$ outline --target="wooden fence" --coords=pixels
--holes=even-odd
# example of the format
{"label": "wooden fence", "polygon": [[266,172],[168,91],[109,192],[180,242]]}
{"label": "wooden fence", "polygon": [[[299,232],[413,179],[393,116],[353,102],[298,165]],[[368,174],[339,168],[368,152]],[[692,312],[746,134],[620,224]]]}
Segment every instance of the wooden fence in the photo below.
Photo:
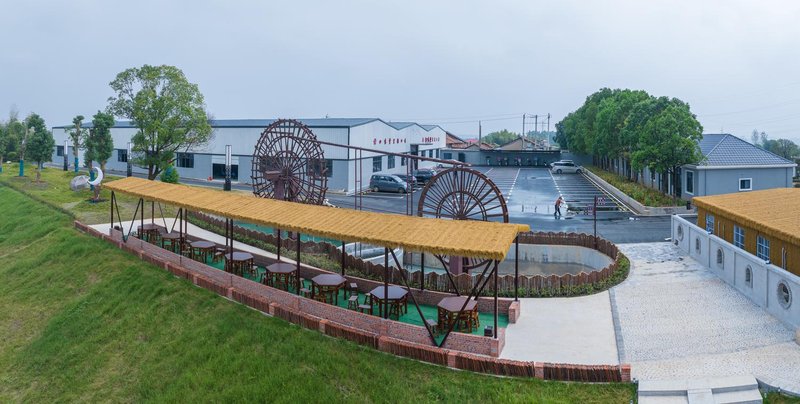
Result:
{"label": "wooden fence", "polygon": [[[581,233],[529,232],[519,234],[519,244],[548,245],[572,245],[594,249],[610,257],[613,261],[605,268],[587,273],[555,275],[519,275],[518,292],[520,297],[550,296],[578,294],[577,289],[585,285],[594,284],[608,280],[617,269],[622,256],[614,244],[604,239]],[[348,273],[354,272],[363,277],[375,280],[383,280],[385,267],[345,253],[345,263]],[[326,242],[301,241],[301,252],[322,255],[335,263],[341,263],[341,245],[335,246]],[[234,225],[234,236],[237,240],[250,239],[277,246],[278,239],[275,235]],[[447,275],[428,271],[425,275],[425,289],[442,292],[454,293],[455,291]],[[481,277],[468,274],[460,274],[451,276],[459,291],[471,290]],[[498,275],[498,295],[503,296],[514,296],[514,275]],[[211,225],[221,231],[224,227],[224,220],[203,213],[189,212],[192,218]],[[293,258],[297,247],[296,240],[281,238],[281,246],[286,256]],[[421,271],[409,271],[402,269],[413,286],[419,287],[422,276]],[[400,284],[402,279],[398,269],[390,268],[390,282]],[[483,295],[493,295],[493,282],[488,282],[483,291]]]}

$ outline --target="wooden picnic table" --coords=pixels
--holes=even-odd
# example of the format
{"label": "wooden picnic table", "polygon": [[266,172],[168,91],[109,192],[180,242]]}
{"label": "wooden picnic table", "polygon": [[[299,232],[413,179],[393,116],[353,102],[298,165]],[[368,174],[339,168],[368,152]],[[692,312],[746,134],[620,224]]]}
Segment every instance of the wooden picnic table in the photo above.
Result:
{"label": "wooden picnic table", "polygon": [[312,285],[311,296],[314,300],[319,293],[324,299],[327,302],[331,296],[336,305],[338,302],[338,292],[345,284],[347,279],[337,274],[322,274],[316,276],[311,279]]}
{"label": "wooden picnic table", "polygon": [[[383,286],[376,287],[370,291],[370,297],[374,303],[376,300],[379,308],[379,315],[382,316],[383,304],[385,302],[389,305],[396,307],[398,316],[400,316],[400,308],[402,304],[407,312],[407,303],[408,291],[400,286],[392,285],[387,288]],[[384,294],[388,289],[388,297]],[[388,310],[391,314],[391,309]]]}
{"label": "wooden picnic table", "polygon": [[161,248],[168,249],[173,252],[178,253],[181,251],[180,240],[182,236],[180,233],[174,232],[167,233],[161,234]]}
{"label": "wooden picnic table", "polygon": [[198,240],[190,243],[192,250],[192,259],[198,260],[207,264],[209,256],[212,256],[216,244],[212,242],[204,240]]}
{"label": "wooden picnic table", "polygon": [[[448,328],[452,322],[456,322],[465,318],[463,314],[467,314],[472,317],[477,309],[477,301],[470,299],[463,311],[461,310],[464,305],[464,302],[469,298],[462,296],[453,296],[444,298],[437,304],[438,314],[438,322],[441,327]],[[471,332],[472,325],[472,321],[466,321],[465,328],[469,328]]]}
{"label": "wooden picnic table", "polygon": [[237,251],[232,253],[226,253],[224,256],[226,261],[225,265],[226,271],[243,277],[244,272],[246,271],[250,272],[252,269],[254,258],[251,253]]}
{"label": "wooden picnic table", "polygon": [[138,227],[140,239],[144,239],[149,242],[155,244],[157,240],[159,235],[162,231],[166,232],[166,228],[162,226],[158,225],[154,223],[146,223]]}
{"label": "wooden picnic table", "polygon": [[292,279],[296,274],[297,270],[296,264],[294,264],[283,262],[277,262],[266,267],[267,272],[267,276],[270,276],[269,280],[265,278],[266,284],[271,284],[284,290],[288,291],[289,285]]}

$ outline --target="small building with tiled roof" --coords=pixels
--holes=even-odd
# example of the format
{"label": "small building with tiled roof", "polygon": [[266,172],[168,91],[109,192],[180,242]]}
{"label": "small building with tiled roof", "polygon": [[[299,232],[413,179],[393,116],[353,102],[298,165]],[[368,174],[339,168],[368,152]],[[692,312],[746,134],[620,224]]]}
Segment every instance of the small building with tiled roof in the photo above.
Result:
{"label": "small building with tiled roof", "polygon": [[699,146],[704,158],[699,164],[683,166],[681,170],[681,197],[688,200],[698,196],[714,195],[791,187],[797,164],[751,144],[731,134],[704,134]]}

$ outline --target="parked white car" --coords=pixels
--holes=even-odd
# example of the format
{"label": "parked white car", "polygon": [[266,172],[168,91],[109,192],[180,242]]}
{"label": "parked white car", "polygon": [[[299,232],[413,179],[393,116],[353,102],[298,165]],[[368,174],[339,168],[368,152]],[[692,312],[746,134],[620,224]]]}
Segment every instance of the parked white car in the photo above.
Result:
{"label": "parked white car", "polygon": [[562,161],[558,161],[551,164],[551,172],[559,174],[566,173],[575,173],[579,174],[583,172],[583,167],[575,164],[572,160],[563,160]]}

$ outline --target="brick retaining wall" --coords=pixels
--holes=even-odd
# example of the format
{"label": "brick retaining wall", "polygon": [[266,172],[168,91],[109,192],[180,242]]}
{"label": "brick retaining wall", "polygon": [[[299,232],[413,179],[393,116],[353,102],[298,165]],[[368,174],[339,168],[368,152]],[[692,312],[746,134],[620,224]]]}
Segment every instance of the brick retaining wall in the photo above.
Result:
{"label": "brick retaining wall", "polygon": [[[123,243],[121,231],[112,230],[109,236],[75,220],[75,228],[93,236],[106,240],[156,266],[164,269],[199,286],[245,305],[304,327],[393,354],[453,368],[497,375],[525,377],[554,380],[597,382],[630,382],[630,365],[597,365],[591,366],[496,359],[502,350],[505,337],[505,329],[498,329],[498,340],[455,332],[449,335],[445,348],[432,347],[426,330],[422,327],[379,318],[307,299],[211,268],[203,264],[162,249],[132,237]],[[518,304],[511,302],[506,306],[509,313],[518,310]]]}

